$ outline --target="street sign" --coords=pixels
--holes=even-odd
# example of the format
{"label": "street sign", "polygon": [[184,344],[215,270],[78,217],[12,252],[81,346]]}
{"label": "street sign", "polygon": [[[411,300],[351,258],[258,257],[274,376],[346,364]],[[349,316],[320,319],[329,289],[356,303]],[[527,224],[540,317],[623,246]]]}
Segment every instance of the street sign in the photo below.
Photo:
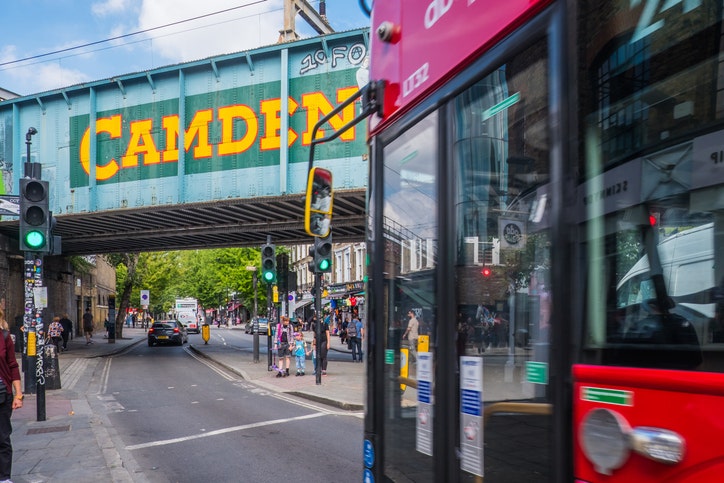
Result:
{"label": "street sign", "polygon": [[19,195],[0,195],[0,215],[19,216]]}
{"label": "street sign", "polygon": [[149,304],[149,290],[141,290],[140,293],[140,299],[141,305],[143,308],[147,308]]}

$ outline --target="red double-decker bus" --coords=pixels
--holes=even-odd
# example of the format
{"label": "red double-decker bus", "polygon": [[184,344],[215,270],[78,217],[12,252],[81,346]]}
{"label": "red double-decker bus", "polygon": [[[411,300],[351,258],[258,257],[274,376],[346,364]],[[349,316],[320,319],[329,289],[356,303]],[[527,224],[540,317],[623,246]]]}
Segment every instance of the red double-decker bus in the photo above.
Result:
{"label": "red double-decker bus", "polygon": [[388,0],[373,2],[370,72],[382,110],[370,118],[370,150],[367,313],[368,386],[365,422],[364,482],[432,482],[636,482],[721,481],[724,470],[724,191],[724,38],[721,0]]}

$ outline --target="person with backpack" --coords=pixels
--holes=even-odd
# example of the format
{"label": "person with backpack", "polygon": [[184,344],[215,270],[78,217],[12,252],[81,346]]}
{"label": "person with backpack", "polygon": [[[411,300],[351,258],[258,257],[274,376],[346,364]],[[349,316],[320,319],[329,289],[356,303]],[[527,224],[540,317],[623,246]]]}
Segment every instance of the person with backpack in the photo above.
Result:
{"label": "person with backpack", "polygon": [[347,327],[347,335],[350,341],[353,362],[363,362],[362,356],[361,343],[363,336],[363,325],[359,318],[357,313],[355,312]]}
{"label": "person with backpack", "polygon": [[48,328],[48,337],[51,342],[56,348],[56,353],[60,353],[60,345],[64,329],[60,322],[60,317],[55,316],[52,321]]}
{"label": "person with backpack", "polygon": [[277,325],[276,336],[278,359],[278,365],[279,369],[276,377],[285,377],[289,376],[289,372],[291,359],[291,347],[293,343],[293,329],[289,322],[290,322],[289,317],[281,316],[281,322]]}

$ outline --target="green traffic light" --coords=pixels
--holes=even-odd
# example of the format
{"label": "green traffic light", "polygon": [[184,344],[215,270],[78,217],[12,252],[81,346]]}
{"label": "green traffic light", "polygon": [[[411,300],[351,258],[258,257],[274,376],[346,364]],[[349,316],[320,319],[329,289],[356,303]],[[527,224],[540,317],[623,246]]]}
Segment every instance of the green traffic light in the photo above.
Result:
{"label": "green traffic light", "polygon": [[263,279],[267,282],[269,282],[273,281],[274,277],[274,276],[273,272],[267,271],[263,273]]}
{"label": "green traffic light", "polygon": [[35,230],[30,230],[32,231],[27,232],[25,236],[25,245],[30,248],[37,249],[41,248],[45,246],[45,237],[43,233],[39,231]]}
{"label": "green traffic light", "polygon": [[325,271],[329,269],[331,264],[329,259],[322,259],[319,264],[319,268],[321,271]]}

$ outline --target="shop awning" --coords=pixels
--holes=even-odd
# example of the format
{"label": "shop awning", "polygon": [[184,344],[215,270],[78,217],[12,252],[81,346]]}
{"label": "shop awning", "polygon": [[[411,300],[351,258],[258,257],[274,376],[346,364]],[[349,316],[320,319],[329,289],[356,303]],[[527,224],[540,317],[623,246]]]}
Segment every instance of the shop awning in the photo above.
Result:
{"label": "shop awning", "polygon": [[315,299],[306,299],[304,300],[296,301],[293,310],[295,311],[298,309],[303,308],[309,305],[314,302]]}

